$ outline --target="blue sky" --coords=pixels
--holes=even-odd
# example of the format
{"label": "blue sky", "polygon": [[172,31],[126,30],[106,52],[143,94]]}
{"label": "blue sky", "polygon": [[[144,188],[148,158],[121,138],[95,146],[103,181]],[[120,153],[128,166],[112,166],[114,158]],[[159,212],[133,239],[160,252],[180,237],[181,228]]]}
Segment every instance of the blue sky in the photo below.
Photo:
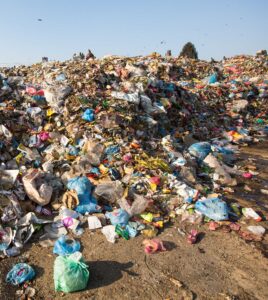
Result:
{"label": "blue sky", "polygon": [[[243,53],[253,54],[260,49],[268,49],[268,20],[267,16],[268,6],[268,0],[152,0],[48,0],[2,0],[0,23],[1,32],[0,55],[0,65],[26,64],[39,61],[42,56],[47,56],[51,59],[65,60],[71,57],[74,52],[85,51],[89,48],[99,57],[108,54],[131,55],[148,54],[154,51],[164,54],[167,49],[171,49],[173,54],[178,54],[182,47],[187,41],[191,41],[195,44],[200,58],[207,59],[213,57],[219,59],[224,55],[229,56]],[[44,20],[39,23],[38,18]]]}

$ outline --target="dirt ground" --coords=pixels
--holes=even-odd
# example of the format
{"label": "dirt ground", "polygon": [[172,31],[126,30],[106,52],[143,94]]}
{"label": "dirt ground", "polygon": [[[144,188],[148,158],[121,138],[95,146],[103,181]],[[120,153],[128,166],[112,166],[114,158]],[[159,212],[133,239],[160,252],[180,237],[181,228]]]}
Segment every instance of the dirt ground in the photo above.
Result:
{"label": "dirt ground", "polygon": [[[234,232],[228,233],[221,230],[217,231],[208,231],[208,225],[186,225],[186,228],[176,221],[163,230],[159,237],[164,241],[168,251],[148,256],[144,252],[142,244],[143,237],[139,236],[129,241],[121,239],[115,244],[108,243],[101,232],[90,233],[87,229],[81,238],[83,258],[88,262],[90,271],[90,279],[87,289],[81,292],[69,294],[56,293],[54,289],[53,276],[53,264],[55,257],[52,252],[52,248],[43,248],[36,242],[27,245],[22,256],[37,270],[37,276],[32,284],[37,293],[34,299],[143,299],[246,299],[250,300],[257,299],[268,300],[268,235],[260,242],[246,242]],[[241,149],[240,164],[246,164],[253,163],[249,160],[254,158],[259,174],[250,180],[241,179],[233,194],[227,194],[226,197],[244,206],[251,207],[262,212],[263,216],[268,216],[268,196],[260,193],[260,188],[268,188],[268,141]],[[5,277],[8,271],[14,263],[19,262],[22,257],[3,259],[0,263],[0,295],[1,300],[18,299],[14,294],[18,288],[5,284]],[[194,245],[187,244],[185,237],[178,233],[178,228],[189,230],[195,228],[202,233],[198,243]],[[245,191],[245,183],[253,190]],[[261,222],[262,226],[268,228],[268,222]]]}

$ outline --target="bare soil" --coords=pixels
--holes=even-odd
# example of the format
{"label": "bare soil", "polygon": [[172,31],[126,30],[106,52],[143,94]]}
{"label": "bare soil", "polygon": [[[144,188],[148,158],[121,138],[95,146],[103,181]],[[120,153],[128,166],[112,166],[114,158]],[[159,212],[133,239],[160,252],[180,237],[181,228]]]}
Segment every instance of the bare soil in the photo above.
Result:
{"label": "bare soil", "polygon": [[[55,257],[52,252],[52,248],[43,248],[34,242],[28,244],[25,248],[22,257],[28,261],[37,270],[37,275],[31,286],[37,290],[34,299],[144,299],[236,299],[250,300],[257,299],[264,300],[268,299],[268,235],[260,242],[246,242],[234,232],[227,233],[221,230],[210,232],[207,225],[181,225],[177,220],[165,228],[159,237],[164,241],[168,251],[151,255],[145,255],[142,243],[143,237],[139,236],[129,241],[121,239],[115,244],[108,243],[101,232],[90,233],[87,229],[81,238],[83,258],[88,262],[90,271],[90,280],[86,290],[70,294],[59,293],[54,291],[53,275],[53,265]],[[255,163],[259,174],[250,180],[241,178],[234,194],[229,194],[225,196],[232,201],[236,201],[243,206],[251,207],[262,213],[263,217],[268,216],[268,196],[260,193],[260,188],[268,188],[268,141],[241,149],[239,164],[252,164],[251,159],[256,159]],[[18,299],[15,293],[18,288],[5,284],[5,278],[6,274],[13,264],[21,260],[21,257],[4,259],[0,263],[0,300]],[[185,237],[178,233],[178,228],[189,230],[194,228],[202,233],[197,244],[193,245],[188,244]],[[245,183],[253,190],[249,192],[245,190]],[[265,221],[260,224],[268,229],[268,223]],[[255,223],[251,221],[243,226]]]}

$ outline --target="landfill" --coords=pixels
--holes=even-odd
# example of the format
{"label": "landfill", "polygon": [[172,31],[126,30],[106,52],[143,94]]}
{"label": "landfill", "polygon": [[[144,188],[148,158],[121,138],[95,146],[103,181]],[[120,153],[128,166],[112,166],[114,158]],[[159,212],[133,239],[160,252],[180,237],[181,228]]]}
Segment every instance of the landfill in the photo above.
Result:
{"label": "landfill", "polygon": [[[144,238],[145,253],[149,254],[168,251],[162,241],[156,238],[172,220],[189,223],[194,227],[187,232],[179,231],[185,238],[185,243],[194,244],[198,241],[199,234],[194,224],[206,224],[211,232],[223,227],[228,231],[236,232],[241,238],[250,241],[260,241],[265,235],[265,228],[261,225],[265,218],[251,207],[242,207],[226,199],[225,195],[233,190],[240,180],[251,180],[258,173],[236,163],[236,156],[240,147],[268,139],[268,57],[266,53],[259,53],[255,56],[242,55],[211,62],[168,56],[153,53],[147,56],[130,57],[118,56],[76,58],[63,62],[45,61],[29,66],[19,66],[0,69],[0,208],[1,212],[0,233],[0,248],[2,257],[19,256],[23,248],[37,235],[41,247],[54,247],[55,261],[54,279],[56,291],[70,292],[84,289],[89,279],[90,270],[83,260],[79,242],[74,239],[84,234],[86,230],[102,232],[108,243],[115,243],[120,239],[130,240],[141,234]],[[68,268],[71,262],[77,266],[77,284]],[[251,226],[245,227],[245,220],[254,220]],[[9,281],[21,283],[15,279],[8,275]],[[65,273],[69,278],[62,278]]]}

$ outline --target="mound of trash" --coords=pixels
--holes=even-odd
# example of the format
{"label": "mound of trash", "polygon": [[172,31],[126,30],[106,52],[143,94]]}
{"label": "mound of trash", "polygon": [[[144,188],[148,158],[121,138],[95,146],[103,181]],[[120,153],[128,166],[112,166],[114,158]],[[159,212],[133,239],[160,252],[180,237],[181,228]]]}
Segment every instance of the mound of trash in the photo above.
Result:
{"label": "mound of trash", "polygon": [[[252,208],[243,208],[226,201],[223,194],[237,184],[237,177],[251,178],[254,174],[236,166],[236,154],[239,150],[239,146],[265,139],[268,133],[268,72],[268,57],[264,52],[254,56],[239,56],[215,62],[161,56],[155,53],[148,56],[129,57],[109,56],[99,59],[94,58],[56,62],[44,62],[39,64],[0,69],[0,196],[1,202],[0,249],[4,256],[20,255],[20,250],[35,234],[39,235],[41,246],[57,246],[57,254],[65,253],[70,258],[58,258],[56,263],[65,270],[74,256],[78,274],[84,278],[82,289],[86,285],[89,274],[79,252],[80,246],[73,241],[68,245],[68,233],[78,236],[84,233],[86,227],[90,230],[101,230],[109,242],[114,242],[121,237],[127,240],[141,234],[145,237],[146,253],[166,250],[160,241],[152,239],[173,219],[193,223],[208,222],[210,229],[215,230],[219,221],[230,220],[230,230],[240,231],[238,223],[241,218],[252,218],[257,221],[263,220]],[[67,286],[70,278],[61,279],[62,273],[56,272],[55,285],[57,290],[72,291],[80,288]],[[247,239],[264,236],[263,226],[248,228]],[[197,232],[193,229],[187,238],[191,244],[196,241]]]}

